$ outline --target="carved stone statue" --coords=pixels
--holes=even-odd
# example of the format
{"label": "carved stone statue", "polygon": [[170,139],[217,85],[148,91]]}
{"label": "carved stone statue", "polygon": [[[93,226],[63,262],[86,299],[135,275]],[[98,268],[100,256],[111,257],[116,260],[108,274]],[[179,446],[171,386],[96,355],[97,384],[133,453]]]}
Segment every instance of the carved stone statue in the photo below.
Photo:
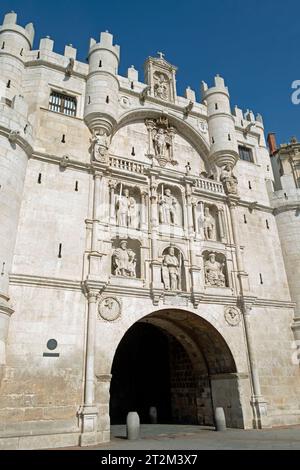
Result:
{"label": "carved stone statue", "polygon": [[225,264],[226,263],[220,263],[216,260],[215,255],[214,253],[210,253],[208,257],[208,259],[204,264],[205,281],[207,285],[211,286],[220,287],[225,287],[225,276],[223,272]]}
{"label": "carved stone statue", "polygon": [[237,187],[238,181],[236,177],[233,173],[232,165],[228,164],[223,166],[220,176],[220,180],[223,184],[226,193],[229,194],[237,194]]}
{"label": "carved stone statue", "polygon": [[119,226],[123,226],[133,228],[135,227],[136,209],[136,202],[134,198],[130,196],[129,190],[125,189],[123,195],[117,196],[116,203],[116,211],[117,223]]}
{"label": "carved stone statue", "polygon": [[177,165],[178,163],[174,158],[174,147],[173,143],[175,132],[175,128],[169,124],[169,119],[165,117],[161,117],[158,119],[146,119],[145,122],[148,132],[148,148],[146,156],[152,159],[155,158],[158,162],[160,166],[165,167],[169,163],[173,165]]}
{"label": "carved stone statue", "polygon": [[154,85],[154,96],[161,99],[166,101],[169,100],[169,82],[167,78],[164,74],[160,73],[161,74],[155,74],[154,77],[155,84]]}
{"label": "carved stone statue", "polygon": [[204,238],[207,240],[215,240],[216,238],[215,221],[213,217],[210,213],[209,207],[205,207],[204,211],[203,224],[204,234]]}
{"label": "carved stone statue", "polygon": [[107,157],[107,153],[109,146],[109,140],[110,140],[105,131],[105,130],[101,129],[101,130],[94,133],[92,139],[91,139],[93,158],[98,161],[102,162],[106,162]]}
{"label": "carved stone statue", "polygon": [[162,224],[174,225],[177,223],[176,210],[177,203],[176,198],[172,196],[171,191],[168,187],[164,190],[164,194],[160,196],[159,201],[159,222]]}
{"label": "carved stone statue", "polygon": [[120,243],[120,247],[114,250],[113,255],[113,274],[117,276],[136,277],[136,256],[135,252],[127,247],[127,241],[123,239]]}
{"label": "carved stone statue", "polygon": [[164,255],[162,263],[162,278],[165,290],[176,291],[181,289],[181,285],[180,264],[178,258],[176,257],[174,248],[170,247],[167,254]]}
{"label": "carved stone statue", "polygon": [[160,128],[159,128],[153,140],[154,141],[154,145],[155,155],[159,157],[166,157],[168,146],[172,145],[171,144],[171,141],[164,129]]}

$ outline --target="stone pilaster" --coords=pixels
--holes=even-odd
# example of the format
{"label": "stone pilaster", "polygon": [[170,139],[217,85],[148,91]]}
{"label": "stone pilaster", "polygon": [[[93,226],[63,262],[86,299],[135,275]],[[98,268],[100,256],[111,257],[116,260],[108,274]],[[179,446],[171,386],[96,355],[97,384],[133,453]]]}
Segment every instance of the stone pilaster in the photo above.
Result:
{"label": "stone pilaster", "polygon": [[80,441],[81,446],[91,445],[97,443],[97,428],[98,410],[95,404],[95,345],[96,329],[97,305],[98,291],[89,291],[87,294],[88,304],[86,342],[85,373],[84,392],[84,404],[79,413],[81,418],[82,430]]}

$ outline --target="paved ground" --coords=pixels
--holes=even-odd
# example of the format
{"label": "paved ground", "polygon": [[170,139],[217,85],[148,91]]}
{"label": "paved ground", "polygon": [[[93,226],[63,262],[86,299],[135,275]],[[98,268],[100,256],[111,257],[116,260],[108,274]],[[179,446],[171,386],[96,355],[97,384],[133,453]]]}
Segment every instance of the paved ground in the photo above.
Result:
{"label": "paved ground", "polygon": [[[214,449],[235,450],[266,450],[270,449],[291,450],[300,450],[300,427],[279,428],[270,430],[228,430],[224,432],[217,432],[210,428],[204,428],[199,426],[173,425],[141,425],[141,439],[137,441],[130,441],[126,440],[126,430],[125,426],[112,426],[112,439],[110,443],[97,446],[96,449],[103,450],[177,450],[193,449],[196,450]],[[94,446],[89,449],[95,449]]]}

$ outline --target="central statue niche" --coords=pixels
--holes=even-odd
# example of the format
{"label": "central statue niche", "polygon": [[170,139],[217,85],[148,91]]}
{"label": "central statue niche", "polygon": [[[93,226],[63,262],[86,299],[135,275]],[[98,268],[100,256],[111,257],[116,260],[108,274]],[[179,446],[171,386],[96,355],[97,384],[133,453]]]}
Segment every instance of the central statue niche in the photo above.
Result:
{"label": "central statue niche", "polygon": [[148,134],[148,149],[146,153],[146,156],[152,159],[155,158],[158,162],[161,167],[165,167],[169,162],[173,165],[177,165],[178,163],[174,158],[174,142],[175,128],[170,125],[167,117],[161,117],[158,119],[146,119],[145,124],[147,128]]}
{"label": "central statue niche", "polygon": [[182,226],[182,207],[181,202],[182,196],[178,187],[172,187],[167,186],[162,183],[158,187],[158,207],[159,223],[163,225],[174,226]]}
{"label": "central statue niche", "polygon": [[121,241],[117,238],[113,240],[112,264],[111,269],[114,276],[124,277],[131,278],[140,278],[141,276],[140,244],[139,240],[129,239],[121,239]]}
{"label": "central statue niche", "polygon": [[170,246],[163,251],[163,257],[161,271],[162,278],[162,282],[166,291],[170,291],[174,292],[179,291],[186,290],[185,275],[183,256],[181,252],[175,246]]}

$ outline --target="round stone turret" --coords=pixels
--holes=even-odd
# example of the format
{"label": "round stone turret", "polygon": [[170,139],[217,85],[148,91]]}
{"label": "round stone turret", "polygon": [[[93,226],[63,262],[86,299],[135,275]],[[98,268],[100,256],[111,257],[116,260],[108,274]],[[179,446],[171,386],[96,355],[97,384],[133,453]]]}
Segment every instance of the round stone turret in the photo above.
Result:
{"label": "round stone turret", "polygon": [[108,32],[102,32],[99,44],[91,38],[88,60],[89,58],[89,74],[87,79],[85,107],[84,112],[84,119],[87,125],[92,132],[104,131],[109,136],[117,120],[119,83],[117,78],[119,61],[120,49],[118,45],[113,45],[113,36]]}
{"label": "round stone turret", "polygon": [[210,88],[209,89],[206,83],[202,82],[202,95],[203,101],[207,103],[208,117],[208,126],[210,138],[210,161],[220,167],[229,164],[233,166],[237,161],[239,157],[238,153],[238,149],[235,132],[234,118],[231,113],[228,88],[224,85],[224,79],[219,76],[215,76],[215,86]]}
{"label": "round stone turret", "polygon": [[32,47],[34,36],[34,29],[32,23],[27,24],[24,28],[16,24],[17,18],[16,13],[12,12],[5,15],[3,23],[0,27],[0,63],[1,71],[0,80],[1,90],[0,88],[1,95],[5,94],[8,99],[12,99],[16,95],[21,94],[22,77],[24,69],[24,59],[27,53]]}

